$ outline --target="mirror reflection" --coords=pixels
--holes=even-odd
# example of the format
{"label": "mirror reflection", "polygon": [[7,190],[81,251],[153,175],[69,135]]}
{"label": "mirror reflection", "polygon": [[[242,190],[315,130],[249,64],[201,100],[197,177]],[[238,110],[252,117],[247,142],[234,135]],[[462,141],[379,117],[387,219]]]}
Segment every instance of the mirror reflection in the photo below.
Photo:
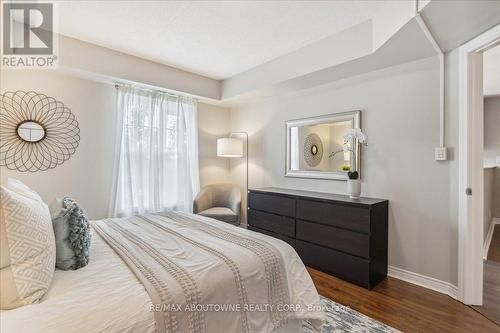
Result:
{"label": "mirror reflection", "polygon": [[46,132],[42,125],[36,122],[32,121],[27,121],[20,124],[17,129],[17,133],[19,137],[23,140],[27,142],[37,142],[42,140],[45,136]]}

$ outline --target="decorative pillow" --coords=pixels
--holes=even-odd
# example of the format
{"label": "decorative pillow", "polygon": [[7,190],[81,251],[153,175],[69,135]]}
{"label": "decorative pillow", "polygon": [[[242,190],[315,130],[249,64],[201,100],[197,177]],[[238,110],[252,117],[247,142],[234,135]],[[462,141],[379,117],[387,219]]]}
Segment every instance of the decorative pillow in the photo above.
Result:
{"label": "decorative pillow", "polygon": [[38,302],[48,289],[51,283],[55,268],[55,258],[56,254],[54,236],[48,207],[42,201],[38,201],[1,186],[0,187],[0,309],[11,309]]}
{"label": "decorative pillow", "polygon": [[59,198],[57,198],[48,206],[50,213],[52,221],[53,220],[58,217],[58,216],[61,212],[63,208],[63,199]]}
{"label": "decorative pillow", "polygon": [[56,199],[55,203],[51,204],[51,212],[56,244],[56,267],[65,270],[75,270],[87,265],[89,261],[89,252],[91,235],[88,221],[84,212],[74,200],[66,196],[63,200]]}
{"label": "decorative pillow", "polygon": [[12,178],[8,178],[7,183],[7,188],[19,194],[37,201],[42,202],[44,202],[43,201],[39,194],[30,188],[20,181],[16,179]]}

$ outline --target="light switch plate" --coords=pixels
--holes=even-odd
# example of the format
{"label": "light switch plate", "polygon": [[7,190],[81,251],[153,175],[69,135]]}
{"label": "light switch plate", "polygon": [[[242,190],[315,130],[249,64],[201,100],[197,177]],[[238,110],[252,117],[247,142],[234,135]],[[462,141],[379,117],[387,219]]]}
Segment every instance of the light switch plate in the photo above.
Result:
{"label": "light switch plate", "polygon": [[435,160],[438,161],[446,161],[447,159],[447,148],[445,147],[436,147],[435,150]]}

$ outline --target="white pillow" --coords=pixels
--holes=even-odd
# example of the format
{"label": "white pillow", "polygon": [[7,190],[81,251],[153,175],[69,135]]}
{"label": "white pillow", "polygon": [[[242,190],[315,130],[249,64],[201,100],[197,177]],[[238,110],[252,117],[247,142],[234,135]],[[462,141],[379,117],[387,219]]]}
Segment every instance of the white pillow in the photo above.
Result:
{"label": "white pillow", "polygon": [[[0,309],[11,309],[38,302],[48,289],[51,283],[55,269],[56,252],[54,234],[49,210],[46,204],[2,186],[0,187]],[[25,194],[28,192],[23,189]]]}
{"label": "white pillow", "polygon": [[43,202],[43,201],[39,194],[30,188],[20,181],[16,179],[12,178],[8,178],[7,183],[7,188],[19,194],[24,196],[38,201]]}

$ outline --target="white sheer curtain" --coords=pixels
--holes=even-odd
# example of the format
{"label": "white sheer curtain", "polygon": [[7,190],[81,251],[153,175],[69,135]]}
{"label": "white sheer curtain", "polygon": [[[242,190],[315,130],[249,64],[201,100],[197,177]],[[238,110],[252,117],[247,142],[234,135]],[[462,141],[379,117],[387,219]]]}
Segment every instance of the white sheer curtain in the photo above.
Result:
{"label": "white sheer curtain", "polygon": [[118,90],[117,105],[117,129],[115,165],[110,212],[110,216],[125,216],[142,213],[175,210],[191,212],[193,199],[199,189],[198,143],[197,132],[197,102],[191,98],[124,86],[120,86]]}

